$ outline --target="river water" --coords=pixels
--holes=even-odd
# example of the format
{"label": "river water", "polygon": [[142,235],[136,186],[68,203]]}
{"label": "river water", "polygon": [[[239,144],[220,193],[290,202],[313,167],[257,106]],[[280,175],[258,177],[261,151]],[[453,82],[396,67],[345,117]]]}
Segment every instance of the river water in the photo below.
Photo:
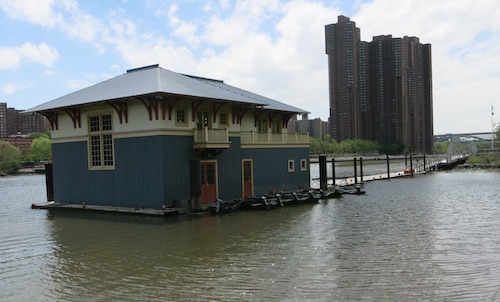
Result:
{"label": "river water", "polygon": [[37,175],[0,177],[0,301],[500,301],[500,171],[453,171],[432,173],[413,177],[369,182],[364,185],[365,196],[348,195],[338,200],[264,211],[245,211],[216,216],[207,215],[160,218],[32,210],[29,204],[45,200],[44,176]]}

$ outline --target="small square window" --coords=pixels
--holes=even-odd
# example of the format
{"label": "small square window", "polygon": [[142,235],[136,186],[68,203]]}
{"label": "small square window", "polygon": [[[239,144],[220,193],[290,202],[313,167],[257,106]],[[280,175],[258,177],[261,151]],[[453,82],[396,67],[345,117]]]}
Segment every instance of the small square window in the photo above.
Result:
{"label": "small square window", "polygon": [[288,160],[288,172],[294,172],[295,169],[294,160]]}
{"label": "small square window", "polygon": [[301,171],[306,171],[307,169],[307,160],[305,159],[301,159]]}

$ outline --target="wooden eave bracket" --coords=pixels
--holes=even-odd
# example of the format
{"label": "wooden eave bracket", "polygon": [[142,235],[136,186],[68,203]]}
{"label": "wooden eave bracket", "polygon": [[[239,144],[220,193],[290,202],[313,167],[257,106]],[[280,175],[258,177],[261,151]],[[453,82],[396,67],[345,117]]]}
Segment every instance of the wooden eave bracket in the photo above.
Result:
{"label": "wooden eave bracket", "polygon": [[79,128],[81,128],[81,116],[80,109],[78,108],[65,108],[61,110],[67,113],[71,118],[73,123],[74,129]]}
{"label": "wooden eave bracket", "polygon": [[269,121],[268,126],[270,130],[272,126],[272,120],[273,120],[275,116],[279,114],[280,113],[275,111],[269,114]]}
{"label": "wooden eave bracket", "polygon": [[38,112],[41,114],[46,117],[49,122],[51,126],[52,130],[58,130],[58,118],[57,111],[46,111],[42,112]]}
{"label": "wooden eave bracket", "polygon": [[287,128],[289,120],[298,113],[283,113],[282,118],[283,124],[283,128]]}
{"label": "wooden eave bracket", "polygon": [[[232,123],[235,124],[240,124],[243,117],[252,107],[252,105],[246,104],[242,105],[237,105],[233,106],[232,111]],[[236,122],[235,120],[236,118]]]}
{"label": "wooden eave bracket", "polygon": [[262,115],[263,114],[265,113],[265,110],[257,110],[255,113],[254,123],[254,127],[257,127],[257,124],[258,120]]}
{"label": "wooden eave bracket", "polygon": [[126,102],[120,101],[111,101],[113,102],[109,102],[109,103],[115,110],[119,118],[119,121],[121,125],[125,120],[125,123],[128,123],[128,107]]}
{"label": "wooden eave bracket", "polygon": [[168,114],[168,119],[171,120],[172,118],[173,110],[176,104],[180,99],[181,98],[174,98],[172,99],[164,100],[161,102],[162,110],[162,119],[165,120],[166,118],[167,112]]}
{"label": "wooden eave bracket", "polygon": [[217,119],[217,117],[219,110],[226,104],[222,103],[215,103],[213,106],[214,115],[213,116],[213,122],[216,123]]}
{"label": "wooden eave bracket", "polygon": [[145,98],[136,98],[139,100],[143,103],[146,108],[148,112],[150,122],[153,118],[153,113],[156,120],[158,120],[159,119],[158,114],[158,101],[157,99]]}
{"label": "wooden eave bracket", "polygon": [[196,118],[196,114],[197,110],[201,104],[205,102],[205,100],[193,100],[191,106],[192,104],[192,121],[194,122]]}

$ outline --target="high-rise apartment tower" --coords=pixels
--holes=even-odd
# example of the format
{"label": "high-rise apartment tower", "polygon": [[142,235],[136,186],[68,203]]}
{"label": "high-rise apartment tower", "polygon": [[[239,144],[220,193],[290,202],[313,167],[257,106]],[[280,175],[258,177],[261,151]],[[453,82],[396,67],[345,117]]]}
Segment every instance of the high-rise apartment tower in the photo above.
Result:
{"label": "high-rise apartment tower", "polygon": [[355,138],[361,138],[360,127],[360,118],[359,114],[360,108],[359,100],[358,71],[358,45],[360,41],[360,29],[348,17],[342,16],[338,16],[338,23],[334,24],[326,25],[325,29],[326,47],[326,52],[328,56],[329,77],[330,115],[329,121],[330,129],[330,136],[338,141]]}
{"label": "high-rise apartment tower", "polygon": [[360,31],[348,17],[338,16],[338,24],[325,25],[326,43],[326,52],[328,56],[330,97],[330,135],[338,141],[357,138],[377,141],[381,144],[403,143],[406,152],[433,153],[433,122],[431,44],[422,45],[417,37],[394,38],[390,35],[375,36],[371,42],[360,41]]}

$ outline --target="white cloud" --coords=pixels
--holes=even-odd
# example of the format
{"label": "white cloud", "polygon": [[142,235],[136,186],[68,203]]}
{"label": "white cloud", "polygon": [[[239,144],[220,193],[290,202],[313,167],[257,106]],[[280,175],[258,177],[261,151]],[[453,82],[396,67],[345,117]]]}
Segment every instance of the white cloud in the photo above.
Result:
{"label": "white cloud", "polygon": [[115,15],[109,21],[106,32],[104,34],[103,41],[120,55],[125,62],[127,66],[135,67],[159,63],[164,68],[172,68],[175,70],[185,70],[190,68],[186,66],[191,66],[195,65],[194,57],[190,50],[185,46],[181,45],[177,46],[170,41],[154,33],[139,33],[136,29],[135,24],[129,19],[120,15]]}
{"label": "white cloud", "polygon": [[0,47],[0,70],[5,69],[14,69],[18,67],[20,63],[21,59],[21,55],[20,54],[16,49],[17,48],[12,48]]}
{"label": "white cloud", "polygon": [[24,61],[28,61],[34,62],[47,67],[51,66],[56,62],[59,57],[59,53],[55,48],[51,47],[44,43],[41,43],[37,45],[27,42],[20,46],[12,47],[0,47],[0,69],[16,69]]}
{"label": "white cloud", "polygon": [[21,46],[20,51],[21,55],[28,60],[32,61],[45,66],[48,67],[52,66],[57,60],[59,56],[58,52],[55,48],[51,47],[44,43],[41,43],[37,45],[30,43],[26,43]]}
{"label": "white cloud", "polygon": [[[334,8],[329,1],[303,0],[237,0],[188,1],[186,8],[181,0],[172,4],[150,0],[146,2],[150,15],[139,15],[124,8],[109,7],[109,13],[99,18],[81,9],[76,0],[0,0],[0,8],[8,17],[64,32],[70,39],[98,48],[99,52],[117,56],[123,61],[99,62],[101,66],[108,66],[110,73],[117,73],[114,64],[118,64],[119,70],[158,63],[163,67],[174,71],[221,79],[228,83],[278,100],[312,112],[311,117],[329,118],[327,58],[324,47],[324,25],[337,22],[338,14],[347,14]],[[491,103],[500,108],[495,90],[499,83],[498,63],[500,59],[500,2],[493,0],[482,0],[481,4],[471,0],[410,0],[406,1],[380,0],[364,1],[352,0],[350,6],[360,10],[350,17],[361,28],[362,40],[371,41],[373,35],[391,34],[396,37],[419,36],[421,43],[432,43],[435,133],[484,130],[484,120],[489,123],[489,110]],[[0,47],[0,69],[15,69],[25,63],[35,63],[49,68],[59,59],[59,53],[55,48],[43,43],[25,43],[14,47]],[[85,80],[71,80],[69,84],[78,90],[92,81]],[[157,27],[146,28],[150,22],[140,18],[149,17],[159,20]],[[100,70],[93,81],[108,76],[107,71]],[[17,89],[13,86],[6,91]]]}
{"label": "white cloud", "polygon": [[294,1],[284,6],[272,6],[272,11],[281,17],[273,20],[274,31],[264,32],[260,26],[250,26],[249,21],[241,15],[247,15],[252,19],[254,15],[262,12],[263,7],[250,6],[248,13],[243,9],[244,5],[240,6],[230,17],[223,19],[215,17],[208,22],[205,39],[216,47],[207,49],[198,69],[201,75],[223,79],[228,83],[278,100],[312,112],[314,116],[326,118],[328,114],[328,92],[326,56],[324,49],[324,25],[331,21],[331,16],[336,16],[337,12],[318,3],[313,3],[305,1]]}
{"label": "white cloud", "polygon": [[498,96],[492,87],[499,86],[498,63],[500,59],[500,2],[494,0],[478,2],[471,0],[456,1],[452,0],[432,1],[434,0],[404,1],[395,6],[392,0],[377,0],[361,5],[361,11],[351,18],[360,27],[363,41],[371,41],[372,35],[389,34],[398,37],[406,35],[419,37],[421,43],[432,43],[434,106],[434,125],[435,133],[456,132],[475,132],[488,130],[489,120],[488,109]]}
{"label": "white cloud", "polygon": [[[118,52],[129,66],[134,67],[158,63],[163,67],[176,71],[223,79],[226,83],[246,89],[313,112],[313,116],[320,116],[326,119],[328,115],[328,96],[326,56],[324,52],[324,25],[339,13],[318,3],[305,1],[294,1],[282,6],[277,0],[267,1],[239,1],[230,13],[224,17],[215,11],[202,26],[203,30],[196,31],[193,19],[189,22],[177,17],[177,5],[170,6],[167,15],[174,36],[184,34],[184,41],[200,41],[199,53],[195,55],[192,42],[185,46],[155,33],[140,32],[132,20],[120,14],[115,14],[109,22],[104,41]],[[229,3],[222,2],[225,9]]]}
{"label": "white cloud", "polygon": [[101,22],[96,18],[89,14],[83,12],[79,9],[77,0],[39,0],[35,1],[29,0],[18,0],[14,1],[8,0],[0,0],[0,9],[4,10],[7,15],[13,19],[20,20],[50,28],[57,28],[72,38],[93,44],[98,47],[98,34],[104,30]]}
{"label": "white cloud", "polygon": [[53,70],[47,70],[43,72],[43,75],[47,77],[51,77],[55,75],[57,73]]}
{"label": "white cloud", "polygon": [[68,86],[72,89],[74,90],[78,90],[82,89],[91,85],[89,81],[85,79],[69,79],[67,82]]}
{"label": "white cloud", "polygon": [[178,37],[189,43],[196,43],[197,41],[196,34],[197,28],[195,24],[191,22],[182,21],[176,16],[176,12],[178,7],[173,3],[168,10],[167,14],[170,26],[174,29],[172,33],[173,35]]}
{"label": "white cloud", "polygon": [[33,24],[39,24],[43,26],[50,27],[54,27],[60,18],[60,15],[54,13],[53,8],[54,4],[54,0],[39,0],[35,1],[29,0],[0,0],[0,8],[11,18],[26,21]]}
{"label": "white cloud", "polygon": [[7,84],[6,84],[2,87],[2,91],[6,94],[10,95],[15,93],[19,87],[20,86],[15,84],[9,83]]}
{"label": "white cloud", "polygon": [[7,83],[3,85],[1,89],[4,94],[8,95],[12,95],[16,94],[19,90],[25,90],[31,87],[32,86],[30,83],[26,82],[22,83]]}

